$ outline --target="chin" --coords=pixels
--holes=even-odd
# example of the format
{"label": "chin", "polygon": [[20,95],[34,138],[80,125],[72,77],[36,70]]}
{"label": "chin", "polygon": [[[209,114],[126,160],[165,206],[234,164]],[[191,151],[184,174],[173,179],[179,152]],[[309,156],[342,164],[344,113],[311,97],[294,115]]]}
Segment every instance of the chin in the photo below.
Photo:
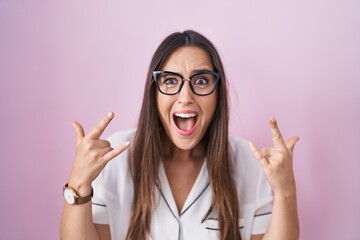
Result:
{"label": "chin", "polygon": [[176,141],[172,141],[174,145],[178,148],[182,150],[191,150],[195,148],[198,144],[199,143],[194,141],[190,141],[174,140]]}
{"label": "chin", "polygon": [[174,134],[170,137],[170,141],[179,149],[184,150],[192,150],[196,148],[199,145],[203,138],[204,134],[195,132],[193,135],[189,136],[180,136],[176,133],[172,133]]}

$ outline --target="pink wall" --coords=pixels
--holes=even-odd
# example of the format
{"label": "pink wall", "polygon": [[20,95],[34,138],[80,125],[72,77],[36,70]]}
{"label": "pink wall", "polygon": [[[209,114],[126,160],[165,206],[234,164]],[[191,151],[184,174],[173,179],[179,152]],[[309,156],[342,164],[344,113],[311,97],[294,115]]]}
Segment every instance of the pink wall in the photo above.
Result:
{"label": "pink wall", "polygon": [[360,129],[360,3],[356,0],[274,1],[197,1],[185,0],[169,5],[169,1],[162,0],[125,3],[118,1],[59,1],[34,0],[30,1],[0,1],[0,112],[1,116],[0,177],[1,200],[0,205],[0,239],[58,239],[58,227],[63,204],[62,187],[67,180],[74,155],[74,134],[70,124],[71,119],[77,119],[88,129],[110,110],[118,114],[104,136],[116,130],[134,127],[137,119],[145,76],[151,55],[164,36],[171,32],[190,28],[200,31],[214,41],[223,57],[231,85],[232,101],[231,130],[233,134],[242,135],[260,145],[270,144],[271,140],[267,125],[268,116],[276,115],[285,136],[298,135],[302,138],[296,149],[295,169],[297,177],[299,206],[303,239],[359,240],[360,190],[360,161],[358,152]]}

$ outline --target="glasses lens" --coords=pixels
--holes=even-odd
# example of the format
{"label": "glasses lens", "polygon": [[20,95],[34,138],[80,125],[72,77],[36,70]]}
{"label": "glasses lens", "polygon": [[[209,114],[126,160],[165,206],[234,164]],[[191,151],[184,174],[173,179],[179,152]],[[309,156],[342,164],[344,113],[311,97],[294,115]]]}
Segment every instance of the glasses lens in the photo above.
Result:
{"label": "glasses lens", "polygon": [[180,76],[170,73],[160,73],[158,74],[157,75],[157,83],[161,92],[165,94],[173,94],[177,93],[182,82],[182,80]]}
{"label": "glasses lens", "polygon": [[195,75],[191,78],[191,82],[193,89],[195,93],[201,95],[205,95],[209,94],[214,90],[216,83],[217,79],[217,75],[212,73],[202,73]]}

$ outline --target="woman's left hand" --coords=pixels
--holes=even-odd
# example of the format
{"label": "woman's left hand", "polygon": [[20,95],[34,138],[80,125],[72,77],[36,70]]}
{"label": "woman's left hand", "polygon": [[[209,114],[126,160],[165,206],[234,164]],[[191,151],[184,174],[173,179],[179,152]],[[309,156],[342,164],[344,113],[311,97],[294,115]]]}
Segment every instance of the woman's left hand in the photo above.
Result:
{"label": "woman's left hand", "polygon": [[291,137],[286,144],[279,129],[276,120],[272,117],[269,122],[271,130],[273,142],[273,147],[266,147],[259,150],[254,144],[250,142],[250,147],[255,156],[258,160],[262,167],[268,181],[272,189],[275,196],[283,196],[288,197],[292,195],[296,194],[295,179],[293,169],[293,153],[294,147],[299,138],[295,136]]}

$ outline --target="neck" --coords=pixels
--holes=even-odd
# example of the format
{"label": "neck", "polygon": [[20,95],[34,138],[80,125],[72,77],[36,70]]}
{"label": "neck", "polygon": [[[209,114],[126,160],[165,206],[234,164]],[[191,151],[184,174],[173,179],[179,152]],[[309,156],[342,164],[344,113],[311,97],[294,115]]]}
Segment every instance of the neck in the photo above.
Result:
{"label": "neck", "polygon": [[205,158],[206,154],[205,148],[203,143],[201,141],[195,148],[191,149],[180,149],[169,140],[163,142],[163,149],[167,149],[163,152],[164,156],[164,160],[167,161],[175,161],[182,162],[197,161],[201,160],[201,161]]}

